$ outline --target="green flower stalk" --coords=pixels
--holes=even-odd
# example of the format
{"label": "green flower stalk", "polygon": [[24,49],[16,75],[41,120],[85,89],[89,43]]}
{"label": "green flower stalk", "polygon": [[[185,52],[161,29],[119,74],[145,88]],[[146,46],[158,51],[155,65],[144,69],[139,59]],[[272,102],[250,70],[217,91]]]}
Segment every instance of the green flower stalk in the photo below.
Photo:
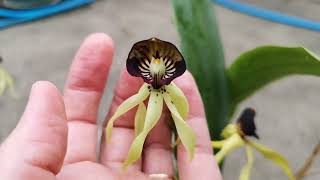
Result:
{"label": "green flower stalk", "polygon": [[[14,97],[15,95],[13,87],[14,83],[14,81],[10,74],[2,67],[0,65],[0,97],[5,92],[6,88],[8,88],[11,95],[12,96]],[[2,62],[2,58],[0,55],[0,63]]]}
{"label": "green flower stalk", "polygon": [[[126,160],[123,165],[124,169],[136,161],[141,157],[143,146],[147,136],[151,130],[158,122],[162,113],[163,105],[165,103],[170,112],[178,134],[179,138],[189,154],[190,160],[193,158],[196,138],[194,133],[190,126],[185,121],[188,115],[189,107],[187,99],[183,93],[172,81],[174,79],[182,75],[186,69],[186,65],[183,57],[177,48],[171,43],[154,38],[141,41],[134,44],[129,54],[126,62],[127,70],[130,75],[143,78],[144,83],[139,90],[138,93],[130,97],[123,102],[109,120],[106,129],[106,139],[109,143],[111,137],[113,125],[116,119],[137,105],[138,107],[135,117],[135,138],[132,143]],[[146,106],[143,101],[150,97]]]}
{"label": "green flower stalk", "polygon": [[249,176],[253,165],[254,158],[253,149],[257,150],[259,152],[266,158],[272,161],[281,168],[283,172],[287,175],[290,180],[294,180],[295,178],[287,160],[281,155],[275,151],[248,138],[251,136],[259,139],[259,137],[256,133],[256,127],[254,121],[255,112],[252,108],[248,108],[243,111],[240,117],[235,124],[230,124],[225,127],[221,134],[224,139],[220,141],[212,141],[212,147],[220,149],[220,150],[215,157],[219,164],[225,156],[230,153],[234,150],[241,147],[245,146],[246,149],[247,163],[243,168],[240,175],[239,180],[249,180]]}

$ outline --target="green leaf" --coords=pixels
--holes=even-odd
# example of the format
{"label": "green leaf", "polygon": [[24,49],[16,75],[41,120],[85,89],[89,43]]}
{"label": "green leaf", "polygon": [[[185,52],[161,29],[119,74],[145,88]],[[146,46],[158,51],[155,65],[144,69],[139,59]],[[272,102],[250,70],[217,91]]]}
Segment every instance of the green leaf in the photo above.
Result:
{"label": "green leaf", "polygon": [[224,57],[223,51],[212,6],[209,0],[172,0],[175,12],[176,22],[181,40],[182,51],[188,67],[195,79],[199,88],[206,110],[206,114],[212,140],[213,139],[218,139],[221,131],[228,122],[227,118],[228,104],[228,97],[227,80],[225,72]]}
{"label": "green leaf", "polygon": [[319,58],[314,55],[313,53],[302,47],[290,47],[268,46],[262,46],[246,52],[239,56],[229,68],[228,67],[227,73],[229,80],[230,99],[231,109],[234,109],[243,100],[254,93],[256,91],[269,83],[286,76],[295,74],[308,75],[313,75],[320,76],[320,63]]}

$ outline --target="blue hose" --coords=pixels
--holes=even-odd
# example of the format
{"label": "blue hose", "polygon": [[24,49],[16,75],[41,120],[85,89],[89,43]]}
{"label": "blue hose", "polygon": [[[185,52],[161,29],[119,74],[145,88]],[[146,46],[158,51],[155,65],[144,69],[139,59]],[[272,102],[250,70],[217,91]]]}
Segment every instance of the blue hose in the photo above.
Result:
{"label": "blue hose", "polygon": [[275,22],[292,26],[311,30],[316,31],[320,31],[320,23],[306,19],[298,17],[292,16],[282,13],[262,8],[251,5],[246,3],[238,2],[237,2],[233,0],[210,0],[213,2],[219,5],[229,9],[243,13],[248,15]]}
{"label": "blue hose", "polygon": [[66,0],[54,5],[47,5],[49,6],[34,9],[26,10],[12,10],[0,8],[0,30],[17,24],[35,20],[51,15],[65,11],[69,10],[88,4],[92,3],[96,0]]}

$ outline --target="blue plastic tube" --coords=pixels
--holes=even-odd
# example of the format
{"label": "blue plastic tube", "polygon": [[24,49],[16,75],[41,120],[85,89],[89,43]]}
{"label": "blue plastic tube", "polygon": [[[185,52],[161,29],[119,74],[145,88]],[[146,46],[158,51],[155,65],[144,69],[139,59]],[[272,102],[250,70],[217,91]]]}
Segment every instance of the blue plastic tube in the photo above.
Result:
{"label": "blue plastic tube", "polygon": [[240,12],[244,14],[245,14],[274,22],[275,22],[292,26],[311,30],[316,31],[320,31],[320,23],[310,20],[298,17],[292,16],[282,13],[258,7],[245,3],[239,2],[232,0],[212,0],[212,2],[229,9]]}
{"label": "blue plastic tube", "polygon": [[41,8],[34,9],[28,10],[16,10],[0,9],[0,17],[3,19],[0,19],[0,29],[4,28],[21,23],[34,20],[41,18],[61,12],[73,9],[83,5],[88,4],[94,2],[94,0],[65,0],[55,5],[51,5]]}

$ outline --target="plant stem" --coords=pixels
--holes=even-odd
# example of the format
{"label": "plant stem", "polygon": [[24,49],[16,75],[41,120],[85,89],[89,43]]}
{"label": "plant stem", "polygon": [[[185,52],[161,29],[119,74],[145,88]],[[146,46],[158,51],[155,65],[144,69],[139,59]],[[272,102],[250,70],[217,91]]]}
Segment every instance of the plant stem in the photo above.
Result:
{"label": "plant stem", "polygon": [[296,180],[301,180],[305,177],[306,177],[313,164],[316,157],[316,156],[320,154],[320,143],[318,143],[313,150],[311,154],[306,160],[304,164],[298,171],[296,174]]}

